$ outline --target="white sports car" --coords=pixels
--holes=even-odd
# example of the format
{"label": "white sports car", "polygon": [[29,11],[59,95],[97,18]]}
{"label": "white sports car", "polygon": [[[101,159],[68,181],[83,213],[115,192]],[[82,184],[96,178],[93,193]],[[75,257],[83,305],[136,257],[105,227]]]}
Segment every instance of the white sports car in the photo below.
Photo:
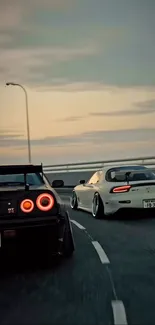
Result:
{"label": "white sports car", "polygon": [[135,208],[138,213],[138,209],[141,212],[151,208],[155,210],[155,174],[151,170],[144,166],[137,165],[135,166],[111,166],[105,167],[101,170],[95,172],[88,182],[81,180],[79,185],[78,185],[73,189],[71,198],[70,203],[72,209],[81,209],[86,211],[91,212],[94,218],[102,218],[111,215],[115,214],[117,212],[128,212]]}

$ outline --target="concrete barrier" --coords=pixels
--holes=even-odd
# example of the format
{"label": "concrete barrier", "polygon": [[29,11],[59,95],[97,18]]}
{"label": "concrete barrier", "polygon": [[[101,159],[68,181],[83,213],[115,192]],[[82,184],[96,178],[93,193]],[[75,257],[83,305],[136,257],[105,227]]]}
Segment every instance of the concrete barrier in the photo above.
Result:
{"label": "concrete barrier", "polygon": [[61,195],[66,195],[64,196],[69,195],[70,195],[72,191],[73,187],[71,188],[55,188],[56,192]]}
{"label": "concrete barrier", "polygon": [[88,181],[91,176],[92,176],[94,172],[92,171],[88,171],[84,172],[78,171],[80,172],[73,172],[55,173],[46,173],[46,175],[50,182],[50,184],[53,180],[60,179],[64,181],[64,185],[67,186],[73,186],[73,187],[78,184],[81,179],[85,179],[83,180]]}
{"label": "concrete barrier", "polygon": [[[76,171],[78,172],[73,172],[55,173],[46,173],[47,178],[49,179],[50,183],[54,180],[56,179],[60,179],[64,181],[64,185],[67,186],[71,186],[73,187],[79,184],[79,181],[83,179],[87,182],[94,173],[94,171]],[[151,166],[149,167],[155,174],[155,168],[153,168]]]}

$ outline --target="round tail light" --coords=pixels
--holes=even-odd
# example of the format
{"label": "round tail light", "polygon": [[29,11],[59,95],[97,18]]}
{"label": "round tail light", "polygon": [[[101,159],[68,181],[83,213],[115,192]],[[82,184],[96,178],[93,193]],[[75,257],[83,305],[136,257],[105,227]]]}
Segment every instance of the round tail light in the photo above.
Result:
{"label": "round tail light", "polygon": [[51,195],[47,193],[44,193],[42,194],[37,197],[36,204],[38,208],[39,209],[43,211],[48,211],[53,208],[54,204],[54,199]]}
{"label": "round tail light", "polygon": [[34,205],[33,201],[29,199],[26,199],[22,201],[20,205],[21,210],[25,213],[29,213],[32,212],[33,208],[34,210]]}

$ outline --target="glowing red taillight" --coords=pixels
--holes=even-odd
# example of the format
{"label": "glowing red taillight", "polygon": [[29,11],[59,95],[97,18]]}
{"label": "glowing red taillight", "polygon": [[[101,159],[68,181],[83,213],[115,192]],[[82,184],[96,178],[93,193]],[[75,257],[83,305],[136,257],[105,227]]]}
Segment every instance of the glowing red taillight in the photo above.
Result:
{"label": "glowing red taillight", "polygon": [[25,213],[29,213],[32,212],[33,208],[34,210],[34,205],[33,201],[29,199],[26,199],[22,201],[20,205],[21,210]]}
{"label": "glowing red taillight", "polygon": [[121,186],[113,188],[111,192],[112,193],[121,193],[128,192],[130,190],[131,186],[129,185],[124,185],[126,186]]}
{"label": "glowing red taillight", "polygon": [[53,208],[54,204],[54,199],[52,195],[51,197],[51,195],[47,193],[42,193],[44,194],[41,194],[37,197],[36,204],[38,208],[39,209],[43,211],[48,211]]}

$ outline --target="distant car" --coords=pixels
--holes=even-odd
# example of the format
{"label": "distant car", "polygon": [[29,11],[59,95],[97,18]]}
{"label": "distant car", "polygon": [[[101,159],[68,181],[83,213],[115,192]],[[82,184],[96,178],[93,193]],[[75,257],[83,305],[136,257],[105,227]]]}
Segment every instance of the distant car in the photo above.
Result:
{"label": "distant car", "polygon": [[115,214],[117,212],[130,212],[134,210],[139,211],[144,211],[144,209],[155,209],[155,174],[148,168],[144,166],[139,165],[135,166],[111,166],[105,167],[101,170],[95,172],[88,182],[85,182],[85,180],[81,180],[79,185],[78,185],[73,189],[71,198],[70,203],[72,209],[81,209],[92,213],[93,218],[101,218]]}
{"label": "distant car", "polygon": [[72,256],[74,249],[74,242],[71,224],[68,212],[65,206],[56,192],[53,187],[60,187],[64,185],[62,180],[56,180],[52,182],[52,187],[43,172],[42,165],[12,165],[8,166],[0,166],[0,249],[1,249],[7,237],[11,237],[22,238],[23,234],[25,236],[27,243],[29,240],[30,233],[35,243],[37,239],[42,243],[47,239],[51,254],[56,254],[68,257]]}

